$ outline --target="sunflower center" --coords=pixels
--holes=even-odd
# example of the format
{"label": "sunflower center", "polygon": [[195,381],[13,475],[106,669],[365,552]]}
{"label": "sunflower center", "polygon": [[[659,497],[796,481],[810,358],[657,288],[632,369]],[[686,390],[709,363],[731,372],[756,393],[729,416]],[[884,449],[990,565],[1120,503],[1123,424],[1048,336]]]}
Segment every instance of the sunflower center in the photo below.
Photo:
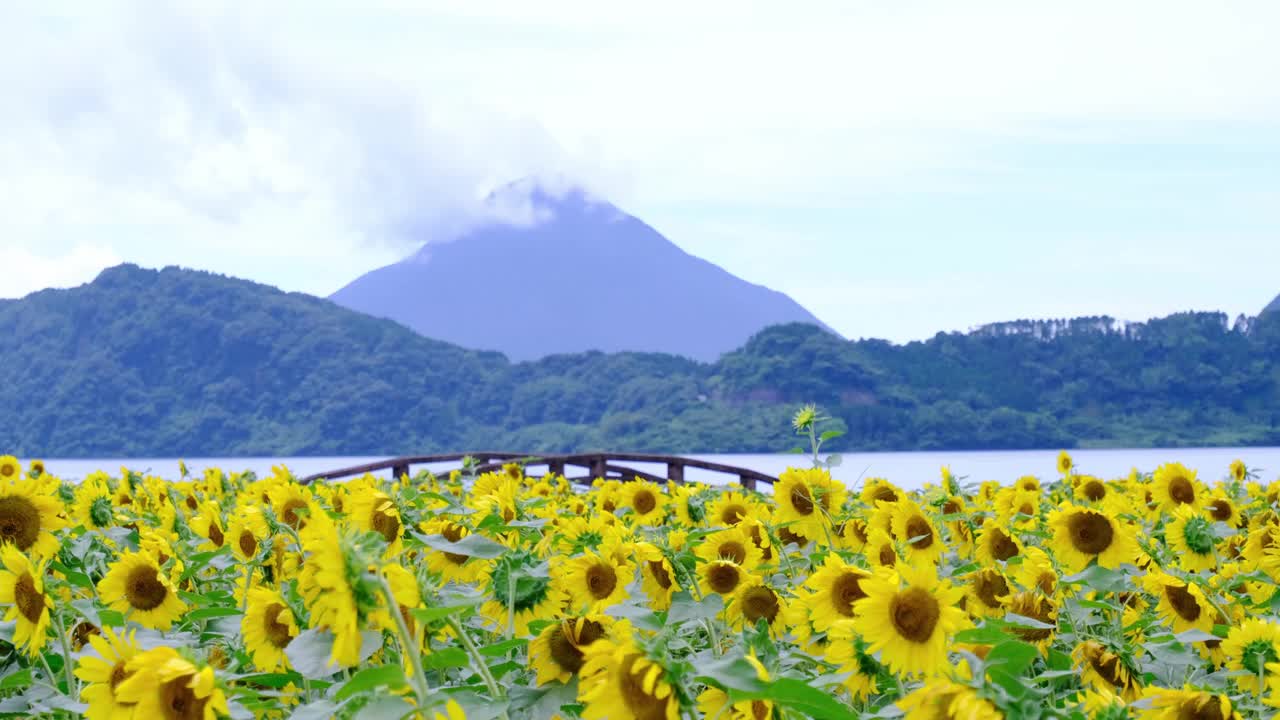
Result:
{"label": "sunflower center", "polygon": [[279,621],[280,614],[287,611],[286,607],[278,603],[273,603],[266,608],[264,615],[263,628],[268,639],[276,648],[285,648],[293,638],[290,627],[286,624]]}
{"label": "sunflower center", "polygon": [[726,505],[721,511],[720,516],[721,523],[731,526],[736,525],[747,515],[747,509],[743,505],[736,503]]}
{"label": "sunflower center", "polygon": [[894,567],[897,559],[896,553],[893,547],[889,543],[885,543],[880,546],[878,556],[879,562],[882,566],[889,567]]}
{"label": "sunflower center", "polygon": [[855,615],[853,603],[868,596],[860,586],[861,577],[853,573],[845,573],[837,578],[832,588],[832,596],[833,604],[837,612],[846,617],[851,617]]}
{"label": "sunflower center", "polygon": [[45,596],[36,589],[34,579],[29,573],[24,573],[16,582],[14,588],[14,602],[23,617],[33,624],[40,620],[46,608]]}
{"label": "sunflower center", "polygon": [[930,639],[939,621],[941,609],[935,597],[926,590],[918,587],[912,587],[895,595],[890,602],[890,617],[899,635],[913,642],[924,643]]}
{"label": "sunflower center", "polygon": [[587,571],[585,577],[587,588],[591,595],[598,600],[604,599],[610,596],[616,588],[618,582],[616,573],[612,567],[601,563],[592,565]]}
{"label": "sunflower center", "polygon": [[209,539],[215,546],[221,548],[225,541],[225,536],[221,529],[216,521],[211,521],[209,528]]}
{"label": "sunflower center", "polygon": [[899,499],[897,493],[890,487],[886,485],[879,485],[873,492],[871,496],[873,505],[882,501],[892,503],[896,503]]}
{"label": "sunflower center", "polygon": [[672,587],[672,580],[662,561],[648,561],[648,567],[652,576],[657,584],[664,590]]}
{"label": "sunflower center", "polygon": [[75,626],[71,632],[72,636],[73,648],[78,651],[88,642],[91,635],[99,635],[100,631],[97,627],[86,621],[82,621]]}
{"label": "sunflower center", "polygon": [[1221,704],[1221,700],[1215,695],[1204,699],[1201,695],[1181,702],[1177,710],[1177,720],[1226,720]]}
{"label": "sunflower center", "polygon": [[137,610],[148,611],[160,606],[165,600],[168,594],[168,590],[160,580],[156,569],[149,565],[137,566],[129,572],[125,585],[125,594],[130,606]]}
{"label": "sunflower center", "polygon": [[643,515],[647,514],[655,509],[657,505],[657,501],[652,492],[646,489],[642,489],[637,491],[634,495],[632,505],[637,514]]}
{"label": "sunflower center", "polygon": [[251,558],[255,556],[257,552],[257,541],[253,534],[248,530],[242,530],[239,536],[237,543],[240,550],[246,557]]}
{"label": "sunflower center", "polygon": [[[444,528],[440,533],[448,540],[455,543],[460,541],[466,534],[465,529],[459,525],[451,523]],[[463,565],[468,561],[469,556],[455,553],[445,552],[443,554],[447,560],[457,565]]]}
{"label": "sunflower center", "polygon": [[11,478],[17,474],[17,467],[10,463],[0,463],[0,477]]}
{"label": "sunflower center", "polygon": [[191,510],[196,510],[199,506],[198,500],[194,496],[188,495],[185,499],[185,503],[187,507]]}
{"label": "sunflower center", "polygon": [[955,499],[948,499],[941,508],[944,515],[951,515],[961,512],[961,505]]}
{"label": "sunflower center", "polygon": [[1280,660],[1275,647],[1268,641],[1260,639],[1246,644],[1243,650],[1241,660],[1243,667],[1255,676],[1262,672],[1266,665]]}
{"label": "sunflower center", "polygon": [[285,504],[280,512],[280,517],[285,523],[295,530],[299,530],[304,525],[303,518],[296,512],[307,507],[306,501],[296,498],[291,498]]}
{"label": "sunflower center", "polygon": [[1199,618],[1201,609],[1195,597],[1190,593],[1186,587],[1179,585],[1165,585],[1164,593],[1174,611],[1181,617],[1189,622],[1193,622]]}
{"label": "sunflower center", "polygon": [[1085,497],[1091,501],[1097,501],[1103,499],[1107,493],[1104,484],[1096,480],[1091,480],[1085,484],[1082,489]]}
{"label": "sunflower center", "polygon": [[1114,531],[1109,520],[1101,514],[1089,512],[1077,512],[1068,519],[1068,526],[1071,543],[1076,550],[1085,554],[1096,555],[1106,551],[1111,545],[1114,538]]}
{"label": "sunflower center", "polygon": [[736,541],[728,541],[721,544],[719,548],[718,556],[732,561],[737,564],[743,564],[747,557],[747,552],[744,546],[740,543]]}
{"label": "sunflower center", "polygon": [[812,496],[808,487],[801,484],[794,487],[790,494],[790,501],[793,508],[799,513],[803,515],[811,515],[814,511],[815,507]]}
{"label": "sunflower center", "polygon": [[975,581],[975,593],[982,602],[989,608],[999,608],[1002,603],[999,597],[1006,596],[1009,592],[1008,583],[1002,575],[994,571],[985,571],[979,573]]}
{"label": "sunflower center", "polygon": [[188,686],[191,681],[190,676],[182,676],[164,683],[159,690],[161,699],[160,708],[166,720],[201,720],[204,716],[204,710],[209,698],[198,698],[192,689]]}
{"label": "sunflower center", "polygon": [[[1009,609],[1011,613],[1036,620],[1043,623],[1054,625],[1055,621],[1053,614],[1054,607],[1051,601],[1032,592],[1021,592],[1011,597]],[[1034,643],[1049,638],[1054,630],[1046,628],[1013,627],[1014,632],[1025,641]]]}
{"label": "sunflower center", "polygon": [[917,515],[910,518],[906,524],[908,542],[914,549],[923,550],[929,548],[934,542],[933,530],[925,518]]}
{"label": "sunflower center", "polygon": [[114,695],[117,687],[125,680],[129,678],[133,673],[127,669],[125,661],[119,661],[113,667],[109,680],[109,684],[112,694]]}
{"label": "sunflower center", "polygon": [[40,515],[35,505],[25,497],[11,495],[0,497],[0,543],[11,543],[24,552],[35,543],[39,535],[40,527]]}
{"label": "sunflower center", "polygon": [[[638,720],[665,720],[668,714],[668,705],[674,700],[674,694],[669,692],[665,698],[659,698],[655,694],[657,687],[656,681],[648,693],[644,688],[644,679],[650,670],[646,667],[638,671],[636,667],[643,657],[639,654],[630,654],[623,659],[618,669],[617,680],[618,691],[631,714]],[[659,681],[663,680],[659,675]]]}
{"label": "sunflower center", "polygon": [[762,618],[771,625],[779,613],[780,604],[776,594],[770,588],[758,586],[746,590],[741,598],[743,615],[750,624],[754,625]]}
{"label": "sunflower center", "polygon": [[1017,544],[1004,532],[998,528],[994,528],[990,531],[993,533],[993,538],[989,545],[992,554],[995,559],[1002,561],[1006,561],[1018,554],[1019,550]]}
{"label": "sunflower center", "polygon": [[1187,521],[1183,529],[1183,536],[1187,545],[1194,553],[1202,555],[1210,553],[1214,547],[1214,540],[1210,524],[1206,519],[1196,516]]}
{"label": "sunflower center", "polygon": [[707,570],[708,585],[716,592],[724,595],[734,592],[741,580],[741,575],[737,566],[730,563],[717,563]]}
{"label": "sunflower center", "polygon": [[380,534],[387,543],[392,543],[397,539],[401,526],[399,517],[394,511],[390,512],[381,509],[377,509],[372,513],[371,524],[374,530]]}
{"label": "sunflower center", "polygon": [[1225,522],[1231,518],[1232,510],[1230,503],[1224,499],[1216,499],[1210,501],[1207,506],[1211,516],[1215,521]]}
{"label": "sunflower center", "polygon": [[572,641],[567,637],[560,626],[556,626],[551,629],[548,643],[551,656],[555,663],[565,671],[576,674],[581,668],[584,663],[584,655]]}
{"label": "sunflower center", "polygon": [[1183,504],[1189,504],[1195,501],[1195,495],[1194,488],[1190,480],[1184,476],[1179,475],[1171,479],[1168,486],[1168,491],[1169,495],[1176,503]]}
{"label": "sunflower center", "polygon": [[1107,652],[1100,645],[1087,648],[1086,655],[1092,669],[1106,682],[1116,688],[1124,688],[1127,684],[1127,674],[1117,655]]}
{"label": "sunflower center", "polygon": [[793,543],[800,547],[804,547],[810,540],[803,535],[793,532],[790,528],[784,527],[778,529],[779,540],[785,545]]}

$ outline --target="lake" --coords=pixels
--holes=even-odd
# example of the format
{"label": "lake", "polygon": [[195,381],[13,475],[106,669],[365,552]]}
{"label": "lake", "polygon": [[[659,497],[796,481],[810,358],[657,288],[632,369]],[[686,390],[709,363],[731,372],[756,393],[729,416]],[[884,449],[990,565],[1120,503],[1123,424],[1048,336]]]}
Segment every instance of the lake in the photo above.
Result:
{"label": "lake", "polygon": [[[993,480],[1008,483],[1027,473],[1049,479],[1056,475],[1057,450],[1026,450],[1018,451],[959,451],[846,453],[833,475],[853,486],[863,477],[882,477],[911,490],[939,480],[941,466],[948,465],[954,474],[976,481]],[[1149,472],[1163,462],[1178,461],[1198,471],[1202,480],[1211,481],[1224,477],[1232,460],[1243,459],[1249,467],[1259,469],[1264,482],[1280,478],[1280,447],[1250,448],[1105,449],[1071,450],[1079,472],[1109,478],[1126,477],[1132,467]],[[260,475],[270,474],[272,465],[284,464],[299,476],[375,461],[381,457],[290,457],[282,458],[189,458],[184,461],[192,473],[201,473],[206,467],[219,467],[229,472],[251,470]],[[51,473],[70,481],[100,469],[118,476],[121,467],[171,478],[178,477],[178,458],[131,458],[127,459],[48,459],[45,464]],[[806,456],[778,454],[695,454],[690,456],[777,475],[790,465],[807,465]],[[690,469],[685,473],[688,481],[726,482],[726,476]],[[638,463],[633,468],[665,475],[665,467]]]}

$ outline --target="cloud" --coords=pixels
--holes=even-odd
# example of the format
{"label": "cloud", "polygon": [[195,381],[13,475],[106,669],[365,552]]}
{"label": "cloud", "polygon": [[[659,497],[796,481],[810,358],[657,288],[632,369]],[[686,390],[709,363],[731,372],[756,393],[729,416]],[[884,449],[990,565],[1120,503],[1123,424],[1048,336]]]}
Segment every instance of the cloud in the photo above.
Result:
{"label": "cloud", "polygon": [[8,250],[4,257],[5,262],[0,281],[0,296],[21,297],[44,288],[64,288],[83,284],[93,279],[103,268],[119,264],[122,260],[107,248],[91,245],[77,245],[68,252],[56,257],[39,256],[21,248]]}

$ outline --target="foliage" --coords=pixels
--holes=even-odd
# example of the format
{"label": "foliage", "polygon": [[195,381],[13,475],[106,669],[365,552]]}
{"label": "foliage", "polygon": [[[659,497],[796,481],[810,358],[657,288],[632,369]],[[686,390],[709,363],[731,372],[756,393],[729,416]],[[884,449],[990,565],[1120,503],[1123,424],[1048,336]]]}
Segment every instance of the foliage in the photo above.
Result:
{"label": "foliage", "polygon": [[215,275],[171,268],[156,272],[125,265],[106,271],[93,283],[73,290],[51,290],[0,304],[0,336],[7,340],[0,366],[0,444],[26,456],[371,455],[486,448],[539,452],[602,449],[679,452],[778,452],[776,431],[803,402],[818,401],[845,435],[828,443],[828,450],[875,450],[1280,444],[1280,313],[1230,325],[1219,313],[1182,314],[1125,327],[1107,318],[1004,323],[899,346],[880,340],[845,341],[810,325],[772,326],[712,365],[664,354],[590,352],[519,363],[420,337],[397,324],[347,311],[325,300]]}

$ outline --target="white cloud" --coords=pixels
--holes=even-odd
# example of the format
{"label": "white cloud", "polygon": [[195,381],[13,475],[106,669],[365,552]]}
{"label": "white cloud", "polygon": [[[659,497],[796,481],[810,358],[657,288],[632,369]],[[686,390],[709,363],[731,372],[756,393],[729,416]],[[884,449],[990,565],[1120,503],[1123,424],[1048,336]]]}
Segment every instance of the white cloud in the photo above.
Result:
{"label": "white cloud", "polygon": [[76,245],[67,252],[54,257],[39,255],[22,248],[8,249],[3,254],[3,271],[0,275],[0,296],[11,297],[21,297],[44,288],[64,288],[79,285],[90,281],[104,268],[121,263],[121,259],[108,248],[94,245]]}

